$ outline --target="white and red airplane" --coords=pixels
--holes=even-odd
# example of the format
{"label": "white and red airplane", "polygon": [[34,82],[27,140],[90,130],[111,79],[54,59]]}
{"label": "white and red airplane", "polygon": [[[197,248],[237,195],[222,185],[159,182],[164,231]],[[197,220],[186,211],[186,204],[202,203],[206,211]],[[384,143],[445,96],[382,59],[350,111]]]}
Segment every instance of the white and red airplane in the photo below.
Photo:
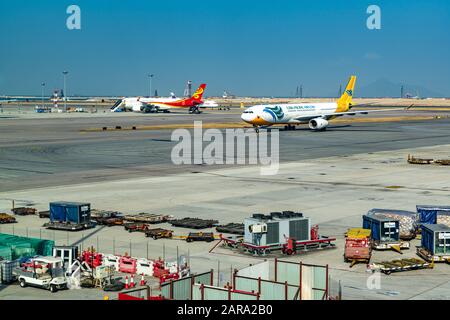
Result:
{"label": "white and red airplane", "polygon": [[200,113],[199,107],[205,102],[202,99],[203,94],[207,84],[201,84],[192,96],[188,98],[177,98],[174,94],[170,97],[155,98],[149,97],[148,98],[142,97],[125,98],[118,100],[111,108],[111,112],[129,111],[149,113],[164,112],[169,112],[170,109],[177,108],[184,108],[189,110],[189,113]]}

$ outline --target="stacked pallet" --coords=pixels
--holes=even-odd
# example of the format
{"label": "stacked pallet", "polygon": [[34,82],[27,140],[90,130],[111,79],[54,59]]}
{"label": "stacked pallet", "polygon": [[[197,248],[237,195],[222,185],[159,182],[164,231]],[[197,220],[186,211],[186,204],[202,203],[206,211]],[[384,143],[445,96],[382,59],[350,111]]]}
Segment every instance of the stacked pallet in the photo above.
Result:
{"label": "stacked pallet", "polygon": [[450,227],[450,215],[439,214],[438,212],[437,219],[437,224],[442,224],[447,226]]}

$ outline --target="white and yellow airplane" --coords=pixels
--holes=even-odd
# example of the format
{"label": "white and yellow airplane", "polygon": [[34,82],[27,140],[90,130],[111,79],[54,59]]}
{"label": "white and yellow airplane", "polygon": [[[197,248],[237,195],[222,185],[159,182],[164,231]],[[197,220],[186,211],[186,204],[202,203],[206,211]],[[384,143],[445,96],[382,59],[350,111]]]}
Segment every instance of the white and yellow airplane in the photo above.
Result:
{"label": "white and yellow airplane", "polygon": [[371,112],[377,112],[399,110],[403,108],[371,110],[355,111],[348,111],[353,107],[352,100],[356,80],[356,76],[352,75],[343,94],[336,102],[324,103],[308,103],[286,104],[279,104],[257,105],[248,108],[241,114],[241,119],[246,122],[253,125],[257,133],[259,128],[280,124],[285,124],[285,130],[295,130],[295,126],[301,124],[309,124],[310,129],[316,131],[326,130],[330,120],[340,116],[362,114],[367,114]]}

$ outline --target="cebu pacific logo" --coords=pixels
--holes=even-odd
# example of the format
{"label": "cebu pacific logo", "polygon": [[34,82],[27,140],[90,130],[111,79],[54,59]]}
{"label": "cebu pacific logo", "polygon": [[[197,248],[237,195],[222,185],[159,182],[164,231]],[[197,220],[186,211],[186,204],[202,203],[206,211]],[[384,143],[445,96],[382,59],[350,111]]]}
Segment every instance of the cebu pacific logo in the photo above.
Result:
{"label": "cebu pacific logo", "polygon": [[346,90],[346,93],[350,96],[354,95],[353,94],[353,90],[349,89],[351,90]]}
{"label": "cebu pacific logo", "polygon": [[280,106],[277,106],[273,107],[265,107],[263,110],[263,111],[268,113],[271,114],[272,118],[276,121],[276,120],[280,120],[284,117],[284,113],[281,107]]}
{"label": "cebu pacific logo", "polygon": [[204,90],[204,89],[200,87],[194,94],[193,97],[195,99],[199,99],[201,94],[203,94]]}

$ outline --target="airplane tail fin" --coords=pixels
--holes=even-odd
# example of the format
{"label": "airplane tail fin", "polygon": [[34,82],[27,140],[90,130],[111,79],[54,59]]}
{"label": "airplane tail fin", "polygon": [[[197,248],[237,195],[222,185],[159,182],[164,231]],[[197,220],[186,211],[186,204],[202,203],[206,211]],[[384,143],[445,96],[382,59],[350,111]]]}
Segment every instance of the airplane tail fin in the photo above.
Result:
{"label": "airplane tail fin", "polygon": [[344,92],[338,100],[337,103],[338,105],[337,112],[345,112],[349,110],[352,101],[356,80],[356,76],[352,75],[349,80]]}
{"label": "airplane tail fin", "polygon": [[201,101],[204,91],[206,87],[206,84],[201,84],[198,88],[194,93],[191,98],[192,100],[196,100]]}

